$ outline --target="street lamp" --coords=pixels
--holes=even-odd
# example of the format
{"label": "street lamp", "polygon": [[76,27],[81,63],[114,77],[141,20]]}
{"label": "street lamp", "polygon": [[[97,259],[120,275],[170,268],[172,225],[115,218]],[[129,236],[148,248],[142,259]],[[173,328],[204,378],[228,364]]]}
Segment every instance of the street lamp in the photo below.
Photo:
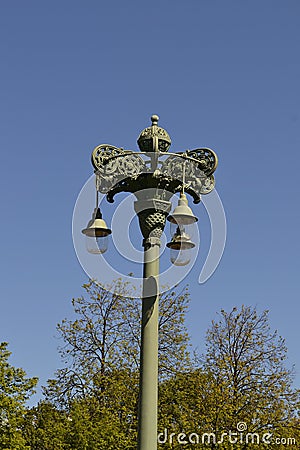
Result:
{"label": "street lamp", "polygon": [[166,244],[171,250],[170,258],[173,265],[182,266],[189,264],[190,260],[190,250],[196,246],[191,239],[193,236],[193,225],[198,221],[197,217],[193,215],[191,208],[188,205],[188,201],[183,190],[180,194],[180,198],[177,205],[172,214],[167,217],[167,219],[170,223],[170,231],[172,238],[170,242]]}
{"label": "street lamp", "polygon": [[96,207],[93,213],[92,218],[89,222],[86,228],[81,231],[86,237],[86,247],[88,252],[94,254],[101,254],[107,252],[108,242],[108,237],[110,233],[111,235],[111,230],[107,226],[105,221],[103,220],[102,215],[100,208]]}
{"label": "street lamp", "polygon": [[102,214],[99,207],[99,196],[98,189],[96,189],[96,205],[92,215],[91,219],[88,223],[86,228],[81,231],[86,237],[86,248],[89,253],[96,254],[102,254],[107,251],[108,243],[108,237],[111,233],[111,230],[107,227],[106,222],[102,219]]}
{"label": "street lamp", "polygon": [[[102,242],[112,233],[102,218],[98,203],[98,193],[106,194],[107,201],[113,204],[116,193],[129,192],[135,195],[134,209],[138,217],[143,240],[144,253],[143,276],[140,370],[138,426],[138,450],[157,450],[157,402],[158,380],[158,312],[159,288],[159,250],[161,243],[161,238],[167,218],[171,225],[171,240],[167,245],[171,251],[171,262],[176,265],[187,265],[190,260],[189,252],[195,245],[191,239],[191,231],[197,220],[188,204],[186,193],[192,196],[194,203],[199,203],[201,194],[207,194],[214,189],[214,179],[213,174],[217,166],[217,156],[210,148],[200,148],[177,153],[168,152],[171,142],[170,137],[166,130],[158,126],[159,117],[155,115],[151,116],[152,125],[141,132],[138,140],[139,152],[124,149],[107,144],[98,145],[92,152],[92,163],[95,171],[96,185],[96,207],[91,220],[82,233],[86,235],[88,242],[87,249],[92,253],[103,253],[107,247]],[[170,216],[171,204],[170,200],[175,193],[180,193],[178,204]]]}

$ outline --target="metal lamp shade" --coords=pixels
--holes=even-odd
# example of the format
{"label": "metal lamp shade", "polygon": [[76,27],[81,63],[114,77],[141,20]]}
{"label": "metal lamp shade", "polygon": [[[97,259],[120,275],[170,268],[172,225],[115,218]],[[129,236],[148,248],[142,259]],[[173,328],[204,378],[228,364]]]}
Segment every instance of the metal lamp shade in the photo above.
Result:
{"label": "metal lamp shade", "polygon": [[88,252],[94,254],[100,254],[104,253],[107,249],[108,245],[108,241],[107,237],[111,234],[111,230],[107,227],[106,222],[102,219],[102,215],[99,208],[97,208],[96,213],[88,224],[88,227],[82,230],[82,232],[86,237],[86,247]]}
{"label": "metal lamp shade", "polygon": [[188,205],[188,201],[185,194],[181,193],[178,201],[178,205],[175,208],[172,214],[167,217],[167,220],[172,223],[174,223],[180,225],[190,225],[198,221],[197,217],[193,215],[193,213],[191,209]]}
{"label": "metal lamp shade", "polygon": [[111,231],[107,226],[104,220],[102,219],[98,219],[96,218],[88,227],[82,230],[82,233],[89,237],[97,237],[95,238],[101,237],[105,237],[112,233],[111,232]]}

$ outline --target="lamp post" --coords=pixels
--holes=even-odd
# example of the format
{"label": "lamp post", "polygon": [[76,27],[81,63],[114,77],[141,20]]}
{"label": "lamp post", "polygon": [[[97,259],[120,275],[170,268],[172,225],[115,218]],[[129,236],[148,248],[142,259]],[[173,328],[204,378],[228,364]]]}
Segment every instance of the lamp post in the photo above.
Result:
{"label": "lamp post", "polygon": [[[134,209],[138,217],[143,240],[144,254],[142,305],[140,372],[138,426],[138,450],[157,450],[158,355],[159,260],[161,237],[165,227],[166,219],[171,223],[172,238],[167,245],[171,250],[171,262],[179,266],[189,264],[189,252],[195,245],[192,241],[188,230],[197,220],[188,204],[186,193],[192,196],[194,203],[199,203],[201,194],[208,194],[214,187],[213,173],[217,166],[217,155],[209,148],[200,148],[178,153],[168,153],[172,141],[166,130],[158,126],[159,117],[154,114],[151,118],[152,125],[144,129],[138,138],[139,152],[124,149],[107,144],[98,145],[92,152],[92,163],[95,171],[96,183],[96,206],[91,220],[82,232],[87,238],[87,248],[90,253],[104,253],[107,247],[106,241],[111,232],[102,217],[98,203],[98,192],[105,194],[108,202],[113,203],[115,194],[122,192],[129,192],[135,195]],[[171,203],[170,199],[175,193],[180,193],[178,205],[170,216]]]}

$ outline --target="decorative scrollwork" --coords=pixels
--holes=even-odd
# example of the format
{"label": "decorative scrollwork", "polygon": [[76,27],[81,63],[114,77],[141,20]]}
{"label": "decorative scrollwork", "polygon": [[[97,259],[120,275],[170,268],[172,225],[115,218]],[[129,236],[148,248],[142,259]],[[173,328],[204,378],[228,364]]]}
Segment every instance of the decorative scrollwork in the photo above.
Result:
{"label": "decorative scrollwork", "polygon": [[186,153],[186,155],[194,159],[199,161],[199,168],[208,176],[212,175],[216,169],[217,168],[218,160],[217,156],[214,151],[208,148],[198,148],[200,149],[188,150]]}
{"label": "decorative scrollwork", "polygon": [[106,193],[113,187],[122,180],[125,180],[129,178],[134,178],[147,170],[143,159],[137,154],[133,152],[124,150],[107,144],[102,144],[95,148],[92,154],[92,161],[97,177],[97,188],[101,193]]}
{"label": "decorative scrollwork", "polygon": [[195,198],[201,194],[208,194],[214,187],[214,176],[208,176],[204,171],[200,169],[198,164],[191,159],[185,157],[185,154],[178,155],[174,154],[168,157],[163,163],[160,170],[161,170],[162,175],[167,176],[171,180],[178,180],[178,187],[176,190],[184,185],[184,188],[193,195],[192,192],[196,194]]}
{"label": "decorative scrollwork", "polygon": [[134,192],[138,190],[142,184],[148,188],[156,186],[164,190],[174,192],[178,192],[184,188],[194,199],[196,203],[200,201],[200,195],[209,193],[213,190],[215,183],[212,174],[217,166],[217,156],[213,151],[207,148],[201,148],[187,151],[183,153],[171,154],[163,161],[159,161],[159,153],[158,151],[156,164],[149,167],[149,161],[145,162],[143,158],[135,152],[116,147],[108,144],[102,144],[95,148],[92,154],[92,162],[95,169],[96,176],[97,190],[102,193],[107,194],[108,201],[113,201],[114,195],[118,192]]}
{"label": "decorative scrollwork", "polygon": [[94,149],[92,153],[92,163],[96,171],[102,172],[104,169],[104,167],[112,157],[116,156],[123,153],[123,149],[107,144],[101,144]]}
{"label": "decorative scrollwork", "polygon": [[215,185],[215,179],[213,175],[209,176],[211,177],[207,177],[205,176],[201,178],[201,184],[200,193],[203,194],[207,194],[211,192],[214,189]]}

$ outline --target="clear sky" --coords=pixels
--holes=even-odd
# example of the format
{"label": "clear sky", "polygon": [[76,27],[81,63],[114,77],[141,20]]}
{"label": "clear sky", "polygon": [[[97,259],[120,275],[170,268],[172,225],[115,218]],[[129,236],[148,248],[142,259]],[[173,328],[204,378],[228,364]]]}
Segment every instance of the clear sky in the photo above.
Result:
{"label": "clear sky", "polygon": [[[192,207],[199,219],[201,249],[198,263],[187,277],[192,297],[187,323],[194,344],[202,352],[205,332],[216,311],[244,304],[257,306],[259,310],[270,309],[271,326],[286,338],[290,364],[296,363],[296,385],[300,387],[299,227],[300,59],[300,3],[296,0],[208,1],[200,0],[150,2],[140,1],[73,1],[1,0],[0,5],[0,83],[1,227],[0,340],[9,342],[13,363],[25,369],[30,376],[39,376],[43,385],[61,365],[57,351],[56,324],[66,317],[72,317],[71,299],[83,294],[81,286],[88,279],[78,261],[73,247],[71,227],[74,204],[82,187],[92,173],[89,154],[96,145],[107,142],[123,148],[137,149],[136,140],[141,130],[150,124],[150,115],[160,115],[160,123],[171,135],[173,152],[206,146],[215,150],[220,158],[216,174],[217,188],[227,215],[228,234],[225,252],[217,271],[206,283],[200,286],[197,279],[209,246],[209,224],[202,205]],[[113,206],[105,205],[104,212],[108,217]]]}

